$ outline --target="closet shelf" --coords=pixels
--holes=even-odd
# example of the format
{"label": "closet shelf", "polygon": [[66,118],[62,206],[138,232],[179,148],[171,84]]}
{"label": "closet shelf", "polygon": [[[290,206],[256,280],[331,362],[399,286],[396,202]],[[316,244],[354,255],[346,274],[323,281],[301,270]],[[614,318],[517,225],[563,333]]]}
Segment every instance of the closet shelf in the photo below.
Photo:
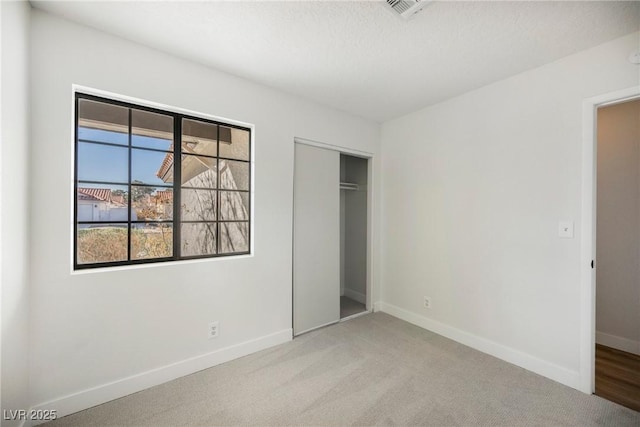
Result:
{"label": "closet shelf", "polygon": [[342,182],[340,182],[340,189],[343,190],[349,190],[358,191],[359,189],[359,185],[354,183]]}

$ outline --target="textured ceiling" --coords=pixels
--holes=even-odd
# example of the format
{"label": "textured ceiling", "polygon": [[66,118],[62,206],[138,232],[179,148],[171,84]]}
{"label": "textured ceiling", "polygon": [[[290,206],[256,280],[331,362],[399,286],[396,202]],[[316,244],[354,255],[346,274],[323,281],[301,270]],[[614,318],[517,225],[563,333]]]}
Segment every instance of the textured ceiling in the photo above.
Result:
{"label": "textured ceiling", "polygon": [[379,1],[212,2],[32,2],[35,7],[148,46],[367,118],[381,122],[407,113],[640,29],[640,2],[514,1],[434,2],[408,22],[396,17]]}

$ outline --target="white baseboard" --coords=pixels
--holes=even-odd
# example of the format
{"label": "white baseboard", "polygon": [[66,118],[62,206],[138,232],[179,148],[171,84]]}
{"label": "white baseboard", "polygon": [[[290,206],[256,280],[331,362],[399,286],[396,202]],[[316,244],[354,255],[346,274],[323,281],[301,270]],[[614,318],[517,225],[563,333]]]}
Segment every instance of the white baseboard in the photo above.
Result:
{"label": "white baseboard", "polygon": [[354,300],[363,304],[366,304],[366,295],[355,291],[345,287],[344,292],[344,296]]}
{"label": "white baseboard", "polygon": [[377,312],[381,311],[381,306],[382,302],[378,301],[373,303],[373,312]]}
{"label": "white baseboard", "polygon": [[580,390],[580,376],[578,371],[573,371],[523,352],[486,339],[414,313],[384,302],[380,302],[379,307],[381,311],[433,332],[490,355],[538,374],[573,388]]}
{"label": "white baseboard", "polygon": [[640,355],[640,342],[617,336],[596,331],[596,343],[609,347],[623,351],[635,354]]}
{"label": "white baseboard", "polygon": [[[292,340],[292,329],[286,329],[281,331],[191,358],[108,383],[84,390],[43,403],[35,405],[30,409],[37,410],[56,409],[58,418],[104,403],[193,373],[257,352]],[[27,425],[35,425],[40,423],[35,422]]]}

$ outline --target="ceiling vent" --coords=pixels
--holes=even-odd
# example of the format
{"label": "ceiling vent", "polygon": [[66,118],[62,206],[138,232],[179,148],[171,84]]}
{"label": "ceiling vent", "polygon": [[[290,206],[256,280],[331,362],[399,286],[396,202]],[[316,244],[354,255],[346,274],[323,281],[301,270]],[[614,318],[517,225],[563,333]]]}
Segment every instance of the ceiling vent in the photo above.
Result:
{"label": "ceiling vent", "polygon": [[393,12],[401,17],[406,20],[413,18],[415,14],[419,12],[429,4],[433,0],[386,0],[386,4],[390,7]]}

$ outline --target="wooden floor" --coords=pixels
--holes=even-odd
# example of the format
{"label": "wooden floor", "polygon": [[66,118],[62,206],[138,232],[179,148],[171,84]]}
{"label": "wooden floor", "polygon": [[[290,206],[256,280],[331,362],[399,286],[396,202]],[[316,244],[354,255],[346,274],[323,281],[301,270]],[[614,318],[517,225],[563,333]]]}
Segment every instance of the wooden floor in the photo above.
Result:
{"label": "wooden floor", "polygon": [[596,347],[596,371],[595,394],[603,398],[623,405],[636,411],[640,411],[640,356],[611,348],[597,344]]}

